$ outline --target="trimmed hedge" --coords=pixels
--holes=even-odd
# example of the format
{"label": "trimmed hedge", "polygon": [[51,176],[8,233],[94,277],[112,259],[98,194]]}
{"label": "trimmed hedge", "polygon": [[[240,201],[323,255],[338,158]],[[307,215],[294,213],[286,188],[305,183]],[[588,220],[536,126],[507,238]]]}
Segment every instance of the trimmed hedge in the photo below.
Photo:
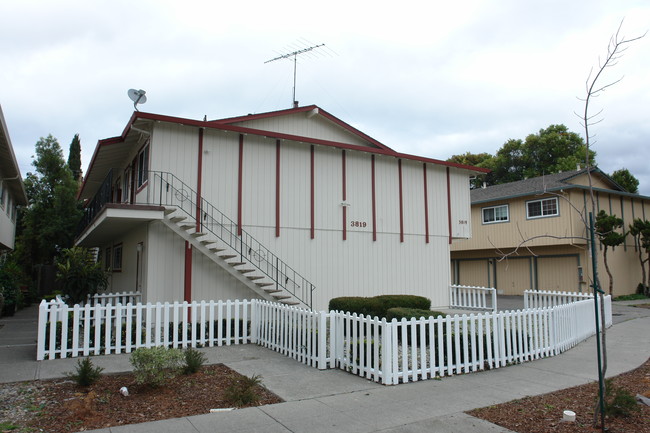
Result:
{"label": "trimmed hedge", "polygon": [[441,312],[424,309],[406,308],[398,307],[388,309],[386,316],[386,320],[390,321],[394,318],[399,321],[403,318],[408,320],[412,318],[419,319],[422,317],[427,318],[431,316],[435,318],[439,316],[446,316]]}
{"label": "trimmed hedge", "polygon": [[392,308],[400,307],[413,309],[430,310],[431,301],[427,298],[413,295],[380,295],[373,297],[340,297],[331,299],[328,306],[329,310],[341,311],[355,313],[366,316],[386,317],[387,311]]}

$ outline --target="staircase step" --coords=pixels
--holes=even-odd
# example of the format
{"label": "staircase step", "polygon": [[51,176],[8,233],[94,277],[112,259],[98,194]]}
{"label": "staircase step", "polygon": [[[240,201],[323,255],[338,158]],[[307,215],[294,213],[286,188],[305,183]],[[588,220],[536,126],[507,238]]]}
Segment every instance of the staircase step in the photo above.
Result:
{"label": "staircase step", "polygon": [[173,223],[178,223],[187,219],[187,217],[186,216],[182,216],[178,215],[180,216],[174,216],[170,218],[170,221],[175,222]]}
{"label": "staircase step", "polygon": [[174,207],[167,207],[169,208],[165,208],[164,213],[166,215],[172,214],[173,213],[177,211],[178,209]]}
{"label": "staircase step", "polygon": [[189,230],[187,229],[195,228],[196,227],[196,223],[183,223],[185,224],[180,224],[180,228],[184,230]]}
{"label": "staircase step", "polygon": [[265,277],[261,276],[251,275],[253,276],[247,276],[248,279],[252,281],[259,280],[259,279],[263,279]]}
{"label": "staircase step", "polygon": [[[269,282],[260,282],[255,284],[261,288],[262,288],[270,286],[274,286],[276,284]],[[265,289],[264,289],[265,291],[270,289]],[[271,289],[271,290],[275,290],[273,289]],[[279,291],[278,289],[277,291]]]}
{"label": "staircase step", "polygon": [[228,264],[234,267],[240,266],[246,264],[246,262],[229,262]]}
{"label": "staircase step", "polygon": [[217,253],[223,251],[225,251],[225,248],[213,247],[209,249],[212,252]]}
{"label": "staircase step", "polygon": [[292,297],[288,295],[276,294],[272,294],[271,296],[277,300],[289,299]]}
{"label": "staircase step", "polygon": [[217,243],[217,241],[215,240],[201,240],[200,243],[205,246],[206,245]]}
{"label": "staircase step", "polygon": [[239,269],[238,271],[243,274],[250,273],[250,272],[254,272],[256,270],[254,269]]}
{"label": "staircase step", "polygon": [[[283,290],[278,289],[274,287],[266,287],[268,288],[263,288],[264,291],[269,294],[281,292]],[[270,284],[272,285],[272,283],[267,283]]]}
{"label": "staircase step", "polygon": [[196,232],[191,234],[192,237],[197,238],[202,237],[207,235],[207,233],[201,232]]}
{"label": "staircase step", "polygon": [[238,256],[236,255],[232,254],[234,255],[220,255],[219,257],[224,260],[227,260]]}
{"label": "staircase step", "polygon": [[283,304],[292,306],[301,304],[300,303],[300,302],[296,300],[286,300],[280,299],[277,301]]}

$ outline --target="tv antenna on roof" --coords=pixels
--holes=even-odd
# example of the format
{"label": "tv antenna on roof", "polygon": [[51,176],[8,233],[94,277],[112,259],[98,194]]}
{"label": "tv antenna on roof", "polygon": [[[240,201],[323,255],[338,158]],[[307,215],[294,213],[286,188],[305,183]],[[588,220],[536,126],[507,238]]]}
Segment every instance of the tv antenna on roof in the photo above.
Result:
{"label": "tv antenna on roof", "polygon": [[298,106],[298,101],[296,101],[296,78],[297,60],[297,56],[311,51],[317,48],[324,46],[326,44],[322,44],[314,45],[309,47],[293,51],[294,52],[287,53],[266,61],[264,63],[268,63],[279,60],[284,59],[289,59],[293,57],[294,66],[293,81],[293,87],[292,104],[294,108]]}
{"label": "tv antenna on roof", "polygon": [[129,97],[134,103],[134,110],[139,111],[137,107],[138,104],[144,104],[147,100],[146,95],[145,97],[146,92],[142,89],[138,90],[134,89],[129,89],[127,93]]}

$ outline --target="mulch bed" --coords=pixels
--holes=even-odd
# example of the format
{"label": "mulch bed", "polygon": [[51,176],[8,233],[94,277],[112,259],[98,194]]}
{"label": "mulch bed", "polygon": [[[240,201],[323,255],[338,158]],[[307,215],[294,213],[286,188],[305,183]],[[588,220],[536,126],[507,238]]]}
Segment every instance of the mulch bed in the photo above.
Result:
{"label": "mulch bed", "polygon": [[[211,409],[232,407],[225,397],[225,390],[242,376],[222,364],[203,366],[199,372],[192,375],[182,375],[168,381],[164,387],[152,388],[137,384],[132,373],[104,375],[92,386],[84,388],[69,380],[51,380],[0,385],[0,420],[22,428],[11,431],[27,431],[31,428],[52,433],[65,433],[209,413]],[[280,402],[283,400],[263,387],[259,386],[255,390],[260,399],[253,405],[266,405]],[[125,397],[120,392],[121,387],[127,387],[129,395]]]}
{"label": "mulch bed", "polygon": [[[589,384],[561,390],[548,394],[516,400],[502,404],[479,409],[467,413],[473,416],[484,419],[518,433],[592,433],[601,431],[600,425],[594,429],[593,422],[594,407],[598,393],[598,383]],[[650,406],[638,404],[639,411],[628,417],[607,417],[605,425],[610,433],[650,433]],[[650,398],[650,359],[638,368],[615,377],[612,382],[614,388],[621,388],[629,392],[633,396],[640,394]],[[576,422],[562,422],[564,410],[570,410],[576,413]]]}

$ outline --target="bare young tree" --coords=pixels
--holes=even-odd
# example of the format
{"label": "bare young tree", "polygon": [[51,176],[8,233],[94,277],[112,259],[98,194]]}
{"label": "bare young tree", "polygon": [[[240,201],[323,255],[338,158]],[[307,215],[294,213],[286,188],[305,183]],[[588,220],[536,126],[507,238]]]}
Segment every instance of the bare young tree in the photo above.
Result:
{"label": "bare young tree", "polygon": [[[595,73],[593,67],[590,72],[585,83],[586,95],[583,99],[584,103],[584,110],[582,115],[576,114],[580,119],[585,134],[586,152],[585,158],[588,178],[591,209],[592,215],[596,216],[596,202],[594,198],[593,184],[589,164],[589,154],[592,138],[590,127],[602,121],[602,109],[594,114],[590,113],[590,104],[593,99],[599,96],[609,88],[620,82],[623,77],[602,84],[600,79],[607,69],[616,66],[626,50],[632,42],[637,41],[645,36],[647,32],[639,36],[627,38],[621,33],[623,22],[622,20],[617,30],[611,37],[609,42],[604,60],[599,58],[598,67]],[[601,385],[601,390],[594,412],[594,425],[598,425],[598,415],[600,412],[600,423],[602,431],[605,432],[605,418],[603,409],[604,387],[602,380],[605,376],[607,369],[606,333],[603,295],[601,291],[600,296],[601,335],[595,338],[600,338],[602,358],[603,362],[599,374]],[[596,288],[601,287],[595,269],[592,281]]]}

